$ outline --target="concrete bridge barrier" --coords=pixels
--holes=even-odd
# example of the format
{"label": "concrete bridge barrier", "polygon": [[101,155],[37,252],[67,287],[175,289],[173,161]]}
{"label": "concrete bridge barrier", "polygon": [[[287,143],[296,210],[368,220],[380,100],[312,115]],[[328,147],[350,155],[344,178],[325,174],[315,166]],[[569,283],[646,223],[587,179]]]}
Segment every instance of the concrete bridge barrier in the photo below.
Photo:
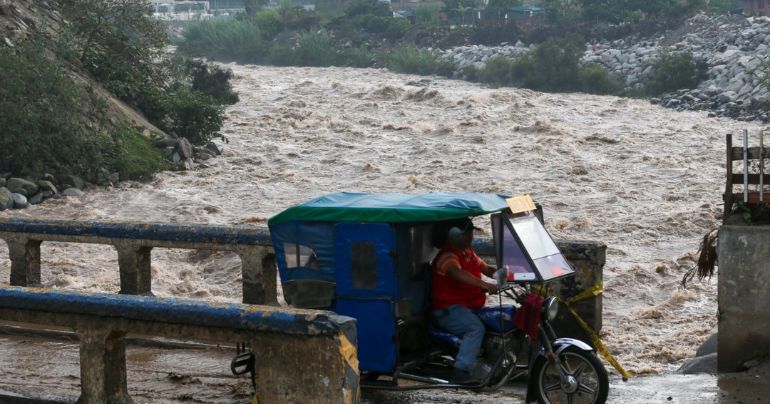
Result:
{"label": "concrete bridge barrier", "polygon": [[275,258],[269,234],[266,229],[231,226],[216,226],[204,225],[117,223],[91,221],[33,220],[18,218],[0,219],[0,239],[4,239],[8,245],[11,264],[10,285],[15,286],[41,286],[40,244],[45,241],[103,244],[113,245],[118,253],[121,294],[151,295],[151,252],[154,247],[232,251],[240,256],[242,265],[243,303],[277,305]]}
{"label": "concrete bridge barrier", "polygon": [[[243,303],[277,305],[275,257],[268,229],[231,226],[117,223],[89,221],[37,220],[13,218],[0,220],[0,238],[8,242],[11,262],[11,286],[40,286],[40,244],[45,241],[108,244],[116,248],[119,258],[121,294],[151,295],[151,250],[155,247],[235,251],[240,256],[242,264]],[[563,296],[573,296],[593,288],[601,289],[606,252],[606,244],[588,241],[557,241],[558,246],[577,272],[575,277],[562,282],[555,289]],[[600,293],[572,304],[576,311],[596,332],[602,328],[602,296]],[[561,335],[590,340],[576,321],[564,309],[555,324]],[[495,251],[492,240],[481,238],[474,241],[474,249],[489,262],[494,262]]]}
{"label": "concrete bridge barrier", "polygon": [[78,403],[132,403],[127,389],[125,339],[128,334],[231,344],[246,343],[256,357],[257,398],[263,403],[356,403],[359,399],[355,320],[328,312],[236,304],[212,304],[195,300],[104,294],[90,294],[29,288],[0,288],[0,321],[73,328],[80,340],[81,396]]}
{"label": "concrete bridge barrier", "polygon": [[770,354],[770,309],[770,251],[770,226],[724,225],[719,230],[717,251],[718,259],[718,314],[717,367],[719,372],[732,372],[744,370],[744,364],[750,360],[765,358]]}

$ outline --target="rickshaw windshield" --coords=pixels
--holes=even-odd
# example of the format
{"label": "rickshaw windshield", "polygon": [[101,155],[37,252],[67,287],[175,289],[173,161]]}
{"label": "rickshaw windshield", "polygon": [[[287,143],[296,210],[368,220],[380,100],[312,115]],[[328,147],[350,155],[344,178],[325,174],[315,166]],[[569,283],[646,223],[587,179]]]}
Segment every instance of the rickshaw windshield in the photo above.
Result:
{"label": "rickshaw windshield", "polygon": [[525,249],[533,259],[541,258],[555,254],[559,254],[560,252],[551,238],[535,216],[523,216],[510,219],[510,222],[515,232],[519,237]]}
{"label": "rickshaw windshield", "polygon": [[534,214],[527,214],[516,216],[501,214],[492,216],[493,231],[497,248],[497,258],[499,263],[510,272],[509,279],[518,282],[544,282],[572,274],[573,270],[539,220]]}

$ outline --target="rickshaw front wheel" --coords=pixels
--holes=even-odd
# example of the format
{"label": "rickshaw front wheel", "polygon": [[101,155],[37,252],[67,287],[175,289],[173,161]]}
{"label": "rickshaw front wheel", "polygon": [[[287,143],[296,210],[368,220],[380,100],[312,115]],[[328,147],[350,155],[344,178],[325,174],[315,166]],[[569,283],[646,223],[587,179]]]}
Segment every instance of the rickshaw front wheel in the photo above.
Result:
{"label": "rickshaw front wheel", "polygon": [[535,377],[536,387],[536,398],[540,404],[558,404],[562,403],[587,404],[605,404],[608,395],[609,383],[607,371],[595,353],[570,346],[560,353],[557,361],[567,376],[567,380],[562,380],[557,369],[542,356],[538,358],[532,369],[531,377]]}

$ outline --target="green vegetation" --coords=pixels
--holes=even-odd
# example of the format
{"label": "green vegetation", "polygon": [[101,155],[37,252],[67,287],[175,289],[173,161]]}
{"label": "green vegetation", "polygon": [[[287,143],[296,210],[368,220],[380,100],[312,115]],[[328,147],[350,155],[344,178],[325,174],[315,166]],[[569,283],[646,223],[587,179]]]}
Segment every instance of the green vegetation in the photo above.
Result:
{"label": "green vegetation", "polygon": [[[187,137],[194,143],[204,143],[216,135],[223,121],[223,110],[220,104],[238,101],[225,78],[230,79],[226,73],[208,69],[182,58],[172,58],[163,52],[169,42],[164,24],[149,17],[152,9],[148,1],[116,2],[106,2],[99,0],[73,0],[64,4],[62,12],[72,22],[66,36],[71,41],[67,43],[72,50],[63,55],[78,54],[78,59],[69,61],[85,69],[116,96],[143,112],[150,122],[162,130]],[[249,26],[236,23],[222,34],[236,32],[236,35],[218,37],[226,47],[243,46],[242,38],[252,38],[255,33],[248,30]],[[209,79],[208,75],[219,75]]]}
{"label": "green vegetation", "polygon": [[622,1],[612,0],[544,0],[544,7],[550,20],[562,24],[566,24],[572,28],[580,24],[624,24],[642,21],[675,22],[700,10],[708,10],[712,2],[705,0],[626,0]]}
{"label": "green vegetation", "polygon": [[169,163],[164,157],[159,149],[153,145],[152,141],[144,136],[135,129],[125,124],[122,124],[113,130],[112,135],[113,147],[111,159],[113,168],[120,173],[120,179],[139,180],[150,180],[155,172],[169,168]]}
{"label": "green vegetation", "polygon": [[646,91],[651,95],[657,95],[681,89],[691,89],[696,87],[705,78],[706,68],[695,61],[692,54],[688,52],[681,52],[679,53],[664,53],[659,56],[652,65],[655,71],[654,75],[648,82],[646,86]]}
{"label": "green vegetation", "polygon": [[104,108],[91,98],[85,88],[70,77],[62,65],[46,56],[44,42],[40,41],[18,45],[15,50],[0,45],[0,75],[3,79],[3,84],[0,88],[0,127],[0,148],[3,154],[0,164],[0,171],[26,175],[47,169],[83,171],[94,170],[103,160],[104,148],[101,141],[94,142],[83,122],[89,114],[99,115]]}
{"label": "green vegetation", "polygon": [[490,84],[494,86],[515,86],[541,91],[558,92],[579,91],[597,94],[619,94],[622,88],[609,74],[605,68],[597,65],[580,66],[579,61],[584,49],[583,41],[579,38],[573,37],[564,39],[550,39],[541,44],[520,59],[514,61],[503,57],[495,57],[489,60],[483,68],[474,73],[478,81]]}
{"label": "green vegetation", "polygon": [[379,56],[379,60],[390,70],[401,73],[407,73],[425,75],[435,74],[445,76],[451,76],[455,66],[451,62],[441,59],[437,53],[433,51],[418,48],[413,45],[407,45],[392,50]]}
{"label": "green vegetation", "polygon": [[15,50],[0,46],[0,75],[9,79],[6,85],[0,86],[0,107],[4,112],[0,117],[0,148],[4,154],[0,164],[0,171],[9,171],[19,175],[35,175],[48,171],[82,174],[119,171],[122,179],[150,179],[153,173],[167,167],[165,160],[157,148],[137,130],[122,122],[108,133],[97,128],[106,126],[101,120],[106,112],[106,106],[92,95],[82,82],[73,80],[67,72],[65,65],[47,55],[47,40],[38,39],[19,45]]}
{"label": "green vegetation", "polygon": [[188,25],[185,34],[185,40],[179,45],[179,51],[196,57],[203,56],[223,61],[237,61],[243,63],[257,63],[264,62],[270,49],[269,37],[264,37],[256,18],[240,19],[221,18],[201,21]]}
{"label": "green vegetation", "polygon": [[32,176],[45,172],[66,172],[103,180],[105,172],[119,171],[121,178],[150,179],[153,172],[168,167],[161,153],[153,146],[149,134],[115,118],[115,112],[102,95],[90,88],[85,76],[95,80],[123,101],[141,111],[152,124],[164,131],[188,137],[191,142],[201,144],[217,135],[223,121],[223,104],[238,102],[229,82],[232,73],[204,63],[167,55],[164,50],[168,43],[165,25],[149,17],[150,7],[147,1],[106,2],[99,0],[74,0],[62,3],[62,14],[70,22],[49,36],[34,32],[29,39],[13,48],[0,45],[0,77],[6,79],[0,89],[0,128],[0,148],[3,152],[0,171]]}

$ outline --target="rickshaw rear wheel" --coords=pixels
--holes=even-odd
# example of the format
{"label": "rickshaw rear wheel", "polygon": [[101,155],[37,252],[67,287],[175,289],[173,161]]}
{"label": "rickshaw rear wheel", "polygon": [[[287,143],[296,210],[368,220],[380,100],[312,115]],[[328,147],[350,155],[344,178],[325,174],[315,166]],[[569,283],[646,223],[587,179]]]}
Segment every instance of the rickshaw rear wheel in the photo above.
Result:
{"label": "rickshaw rear wheel", "polygon": [[571,378],[566,384],[562,382],[558,371],[543,357],[538,357],[532,369],[532,375],[535,379],[536,389],[536,398],[540,404],[572,403],[577,404],[602,404],[606,402],[609,388],[609,379],[606,369],[594,352],[590,351],[585,351],[571,345],[559,354],[558,361],[563,370]]}

